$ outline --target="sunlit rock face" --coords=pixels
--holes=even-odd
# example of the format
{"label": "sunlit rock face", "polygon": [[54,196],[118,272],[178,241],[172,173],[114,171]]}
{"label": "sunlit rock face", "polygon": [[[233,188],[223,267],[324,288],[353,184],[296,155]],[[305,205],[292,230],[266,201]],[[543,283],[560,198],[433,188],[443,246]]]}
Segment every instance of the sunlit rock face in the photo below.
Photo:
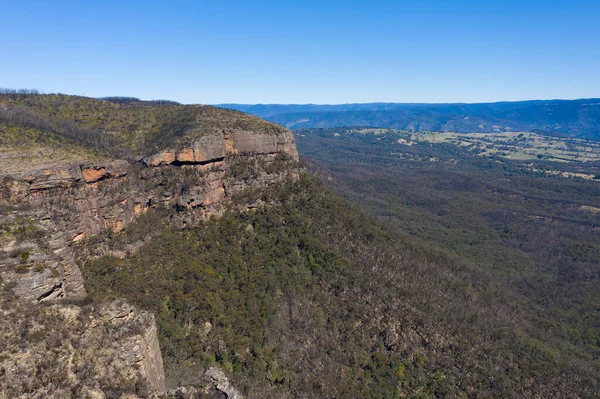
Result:
{"label": "sunlit rock face", "polygon": [[[12,160],[23,159],[21,167],[0,163],[0,225],[4,229],[0,239],[1,328],[8,340],[0,348],[0,399],[11,397],[66,397],[74,393],[80,397],[106,397],[112,387],[123,386],[133,395],[142,392],[165,393],[165,379],[154,317],[121,301],[103,305],[72,304],[86,298],[85,282],[77,263],[77,246],[102,233],[117,234],[125,230],[138,218],[153,209],[177,209],[175,224],[185,225],[223,212],[232,197],[244,189],[266,187],[296,175],[297,152],[292,132],[282,130],[279,134],[247,131],[223,130],[147,156],[130,159],[105,159],[78,157],[49,159],[33,163],[15,154],[15,149],[6,149]],[[41,338],[37,342],[26,334],[39,330]],[[284,161],[290,168],[269,168],[274,164]],[[52,357],[44,355],[50,347],[55,348]]]}
{"label": "sunlit rock face", "polygon": [[[31,252],[37,268],[24,265],[16,273],[20,260],[8,257],[0,271],[6,280],[16,282],[15,295],[27,301],[38,301],[69,297],[85,297],[83,279],[74,261],[71,246],[106,229],[118,234],[150,208],[175,207],[189,212],[181,217],[190,221],[220,214],[231,197],[248,186],[253,188],[275,184],[293,173],[293,169],[271,173],[265,172],[246,177],[238,165],[233,171],[231,167],[241,156],[246,161],[268,165],[281,156],[295,162],[298,156],[291,131],[280,135],[256,133],[220,132],[210,136],[205,136],[192,143],[191,147],[162,151],[138,161],[113,160],[60,164],[47,168],[28,170],[25,164],[22,173],[9,175],[10,181],[3,185],[3,197],[6,205],[16,207],[14,211],[0,216],[1,221],[9,225],[27,222],[30,229],[34,229],[40,237],[19,243],[8,240],[0,245],[5,252],[21,250]],[[38,242],[43,237],[43,246]]]}
{"label": "sunlit rock face", "polygon": [[9,339],[3,344],[0,365],[2,376],[0,380],[0,398],[16,398],[104,397],[112,391],[135,393],[166,392],[162,359],[153,314],[138,310],[118,299],[110,304],[80,306],[58,303],[45,307],[28,305],[21,303],[3,304],[1,309],[0,332]]}

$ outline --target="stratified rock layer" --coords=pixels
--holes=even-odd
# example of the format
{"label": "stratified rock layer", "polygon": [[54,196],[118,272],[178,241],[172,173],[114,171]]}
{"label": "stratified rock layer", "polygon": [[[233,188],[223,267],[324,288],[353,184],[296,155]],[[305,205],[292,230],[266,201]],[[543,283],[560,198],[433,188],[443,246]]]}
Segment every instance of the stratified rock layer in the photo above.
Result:
{"label": "stratified rock layer", "polygon": [[[294,169],[269,168],[276,163],[299,160],[293,137],[288,130],[280,134],[232,130],[203,136],[174,148],[165,149],[145,158],[130,161],[93,158],[88,160],[45,162],[42,169],[31,169],[25,161],[21,168],[11,167],[0,171],[0,228],[0,282],[4,298],[0,305],[5,305],[3,320],[15,319],[1,324],[7,344],[0,346],[0,398],[7,397],[65,397],[69,388],[82,397],[105,397],[110,390],[126,385],[133,395],[145,389],[149,392],[165,392],[164,374],[155,323],[152,314],[137,311],[120,301],[101,307],[61,305],[59,299],[81,299],[86,296],[83,277],[76,261],[76,245],[104,231],[119,233],[151,209],[176,208],[180,223],[184,224],[222,213],[231,197],[244,189],[269,186],[296,174]],[[40,341],[20,339],[32,331],[43,331]],[[51,307],[34,306],[35,311],[28,312],[31,302],[51,302]],[[45,339],[46,334],[60,336],[59,340]],[[52,357],[44,356],[51,347],[56,349]],[[3,148],[4,153],[13,153],[18,150]],[[23,313],[12,317],[11,309]],[[54,369],[40,371],[41,366]]]}
{"label": "stratified rock layer", "polygon": [[281,135],[246,132],[230,132],[201,137],[189,147],[161,151],[138,162],[119,160],[95,161],[91,163],[55,165],[49,169],[27,171],[25,166],[22,173],[9,176],[14,180],[4,185],[4,195],[10,205],[27,208],[0,216],[0,221],[12,225],[24,217],[36,222],[32,225],[46,238],[47,248],[42,248],[34,241],[18,244],[22,248],[29,246],[36,253],[39,263],[45,265],[43,272],[36,273],[22,269],[16,274],[17,261],[9,261],[12,267],[0,269],[0,275],[10,281],[16,281],[15,295],[28,301],[84,296],[85,292],[81,274],[73,261],[71,245],[108,229],[117,234],[150,208],[165,207],[192,210],[188,218],[201,218],[222,212],[224,203],[236,193],[250,186],[263,186],[276,183],[286,176],[278,174],[265,174],[258,176],[237,178],[230,173],[231,160],[239,156],[250,157],[255,161],[268,164],[283,156],[296,161],[298,157],[291,132]]}
{"label": "stratified rock layer", "polygon": [[163,368],[153,315],[147,312],[138,311],[121,300],[102,306],[80,306],[58,304],[47,307],[28,308],[23,304],[12,303],[10,307],[5,306],[1,309],[0,328],[4,341],[0,348],[0,398],[30,397],[35,398],[55,398],[96,396],[104,397],[111,392],[125,392],[134,394],[166,391]]}

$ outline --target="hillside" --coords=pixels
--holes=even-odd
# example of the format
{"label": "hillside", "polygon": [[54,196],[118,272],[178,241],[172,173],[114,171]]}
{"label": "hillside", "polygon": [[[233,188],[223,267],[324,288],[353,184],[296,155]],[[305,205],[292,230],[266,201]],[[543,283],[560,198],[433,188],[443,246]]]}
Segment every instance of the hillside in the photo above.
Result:
{"label": "hillside", "polygon": [[249,115],[204,105],[184,105],[135,101],[129,102],[118,102],[58,94],[42,95],[20,94],[0,94],[0,144],[4,148],[58,148],[62,151],[76,153],[84,152],[110,156],[131,158],[153,154],[162,150],[183,147],[198,139],[226,131],[257,131],[274,136],[285,132],[284,128]]}
{"label": "hillside", "polygon": [[[453,250],[473,237],[457,235],[444,244],[403,230],[403,226],[376,219],[328,189],[300,164],[292,132],[249,115],[210,107],[109,101],[51,95],[0,98],[5,110],[0,151],[15,156],[0,163],[0,271],[2,294],[0,301],[0,398],[82,397],[107,398],[187,397],[270,398],[338,397],[342,398],[463,397],[592,397],[598,396],[598,364],[593,319],[574,322],[572,312],[561,319],[544,312],[516,285],[499,278],[493,267],[483,268],[467,253]],[[370,151],[312,143],[326,151],[342,150],[349,160],[371,164]],[[593,274],[573,302],[594,306]],[[577,273],[594,272],[592,240],[583,252]],[[387,198],[395,180],[381,181],[366,173],[380,188],[367,198]],[[561,185],[585,207],[596,192]],[[416,212],[415,224],[424,223],[433,234],[440,229],[416,208],[409,208]],[[182,115],[186,115],[185,129],[159,134]],[[520,267],[518,256],[510,253],[505,268]],[[454,215],[459,219],[471,215],[466,211]],[[586,228],[596,227],[591,215]],[[36,150],[19,158],[20,151]],[[40,120],[29,124],[31,114]],[[499,256],[494,247],[489,256]]]}
{"label": "hillside", "polygon": [[[248,194],[269,204],[252,212],[232,212],[217,220],[202,223],[185,230],[167,229],[157,234],[134,256],[122,260],[109,255],[89,262],[83,267],[92,297],[108,300],[121,296],[156,314],[168,379],[173,384],[193,384],[194,376],[216,362],[229,373],[235,385],[250,398],[305,397],[383,398],[398,397],[593,397],[597,392],[597,377],[590,360],[575,347],[538,325],[525,299],[495,282],[491,275],[398,232],[392,233],[322,187],[315,178],[305,174],[301,179],[267,191]],[[108,245],[127,245],[127,234]],[[244,204],[248,197],[237,198]]]}
{"label": "hillside", "polygon": [[463,104],[422,104],[382,103],[331,105],[260,105],[226,104],[218,105],[225,108],[236,109],[256,115],[289,128],[329,128],[355,126],[406,129],[418,131],[481,132],[533,131],[545,134],[584,138],[600,140],[600,99],[580,99],[578,100],[543,100],[511,102]]}
{"label": "hillside", "polygon": [[[515,143],[516,136],[497,143],[486,142],[486,151],[463,141],[430,140],[440,135],[425,135],[419,138],[415,133],[381,129],[314,129],[296,131],[299,152],[314,162],[312,168],[338,193],[360,205],[366,211],[411,236],[425,241],[433,247],[455,256],[478,270],[488,272],[493,281],[501,282],[506,289],[522,295],[524,308],[534,319],[533,325],[550,332],[561,345],[574,345],[569,351],[599,366],[600,301],[597,286],[600,275],[600,210],[597,205],[600,192],[600,163],[597,158],[590,159],[589,147],[581,145],[579,153],[573,150],[571,159],[546,157],[513,157],[512,148],[523,148],[524,142]],[[555,139],[565,145],[573,139]],[[478,134],[479,146],[483,142]]]}
{"label": "hillside", "polygon": [[[227,112],[210,107],[155,104],[119,104],[74,96],[29,94],[0,96],[0,285],[2,289],[0,327],[0,398],[25,397],[120,397],[127,393],[141,397],[166,393],[162,356],[153,315],[124,301],[90,302],[80,267],[83,260],[77,252],[85,242],[110,254],[117,249],[106,247],[99,238],[134,230],[138,219],[149,213],[163,211],[165,218],[148,227],[137,242],[118,253],[122,256],[143,244],[144,238],[165,225],[180,227],[223,214],[234,195],[245,190],[263,188],[278,184],[296,173],[297,152],[291,131],[234,110]],[[196,384],[205,382],[210,390],[222,383],[221,372],[216,369],[196,377]],[[178,131],[170,130],[181,120]],[[258,206],[247,202],[247,208]]]}

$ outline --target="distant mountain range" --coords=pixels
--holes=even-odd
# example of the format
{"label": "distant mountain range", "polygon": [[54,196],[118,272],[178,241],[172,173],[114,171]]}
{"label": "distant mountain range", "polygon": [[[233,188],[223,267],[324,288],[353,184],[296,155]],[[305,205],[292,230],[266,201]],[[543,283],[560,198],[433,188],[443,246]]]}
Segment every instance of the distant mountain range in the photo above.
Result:
{"label": "distant mountain range", "polygon": [[409,103],[376,103],[329,105],[320,105],[308,104],[304,105],[262,104],[251,105],[245,104],[220,104],[219,107],[234,109],[252,114],[293,129],[298,128],[326,128],[352,126],[359,126],[438,131],[475,132],[530,131],[547,134],[600,140],[600,98],[571,100],[537,100],[527,101],[465,104],[461,103],[437,104]]}

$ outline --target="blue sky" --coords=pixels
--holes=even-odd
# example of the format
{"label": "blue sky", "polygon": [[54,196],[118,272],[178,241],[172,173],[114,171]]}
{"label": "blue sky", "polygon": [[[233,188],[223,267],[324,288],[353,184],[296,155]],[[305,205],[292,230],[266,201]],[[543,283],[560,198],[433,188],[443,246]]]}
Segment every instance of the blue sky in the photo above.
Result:
{"label": "blue sky", "polygon": [[169,99],[187,103],[305,103],[392,102],[470,102],[529,99],[600,97],[600,1],[505,0],[339,1],[168,1],[104,0],[54,1],[0,0],[0,86],[14,88],[37,88],[46,92],[58,92],[91,96],[128,95],[148,99]]}

